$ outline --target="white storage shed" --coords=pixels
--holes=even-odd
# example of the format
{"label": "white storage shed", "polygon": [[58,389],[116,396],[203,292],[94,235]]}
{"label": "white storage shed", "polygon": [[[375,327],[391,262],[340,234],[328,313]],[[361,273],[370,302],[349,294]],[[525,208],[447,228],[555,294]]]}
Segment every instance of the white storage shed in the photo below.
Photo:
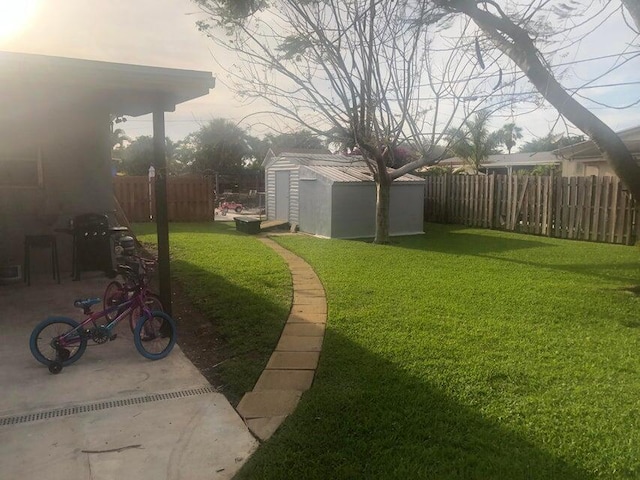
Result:
{"label": "white storage shed", "polygon": [[[301,231],[324,237],[335,238],[365,238],[375,236],[376,200],[376,186],[371,173],[360,156],[284,152],[277,155],[271,153],[264,159],[267,220],[281,220],[298,225]],[[391,188],[390,219],[390,235],[423,234],[425,185],[423,178],[407,174],[394,181]]]}

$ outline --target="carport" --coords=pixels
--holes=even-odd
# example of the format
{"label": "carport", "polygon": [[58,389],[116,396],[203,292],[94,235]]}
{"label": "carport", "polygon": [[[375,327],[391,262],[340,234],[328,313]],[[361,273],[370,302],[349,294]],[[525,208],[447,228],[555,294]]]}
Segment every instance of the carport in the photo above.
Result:
{"label": "carport", "polygon": [[[0,52],[0,140],[0,235],[3,239],[2,251],[7,258],[0,258],[0,262],[9,259],[21,264],[23,239],[26,234],[45,231],[49,233],[57,227],[64,227],[70,218],[83,213],[112,211],[114,207],[111,179],[111,159],[110,128],[113,116],[153,114],[154,164],[156,175],[156,218],[158,234],[160,291],[165,306],[170,312],[171,298],[166,193],[165,112],[174,111],[176,105],[207,94],[216,85],[210,72],[185,70],[18,53]],[[70,251],[69,239],[61,238],[61,256]],[[69,264],[61,259],[61,265]]]}

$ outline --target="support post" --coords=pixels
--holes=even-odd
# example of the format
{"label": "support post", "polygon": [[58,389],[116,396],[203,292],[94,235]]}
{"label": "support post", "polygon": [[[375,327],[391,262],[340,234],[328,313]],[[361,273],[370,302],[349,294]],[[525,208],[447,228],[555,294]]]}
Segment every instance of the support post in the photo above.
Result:
{"label": "support post", "polygon": [[168,314],[172,316],[170,271],[169,234],[166,179],[167,173],[164,114],[164,110],[155,110],[153,114],[153,161],[156,178],[155,184],[156,202],[156,217],[158,252],[160,297],[164,308]]}

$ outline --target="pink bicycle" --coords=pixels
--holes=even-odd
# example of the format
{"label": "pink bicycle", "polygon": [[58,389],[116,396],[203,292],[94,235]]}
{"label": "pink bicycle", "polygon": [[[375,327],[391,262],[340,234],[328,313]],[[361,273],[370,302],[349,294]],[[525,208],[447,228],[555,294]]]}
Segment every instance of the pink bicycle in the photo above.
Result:
{"label": "pink bicycle", "polygon": [[[143,357],[153,360],[162,359],[168,355],[176,343],[176,326],[174,320],[164,312],[150,310],[147,301],[147,291],[142,279],[138,277],[132,293],[125,301],[98,312],[92,312],[92,306],[101,303],[101,298],[78,299],[73,305],[82,309],[86,318],[80,323],[68,317],[55,316],[47,318],[35,327],[31,335],[29,344],[31,352],[37,361],[47,366],[52,374],[57,374],[65,367],[77,361],[85,351],[89,340],[97,344],[103,344],[116,338],[114,330],[119,322],[126,319],[131,322],[130,318],[139,314],[133,334],[135,347]],[[130,273],[132,279],[136,277],[130,266]]]}
{"label": "pink bicycle", "polygon": [[[127,256],[128,265],[119,265],[117,271],[125,281],[122,283],[116,280],[111,281],[107,286],[103,295],[103,307],[105,311],[112,307],[123,304],[140,289],[144,290],[145,303],[150,311],[164,311],[162,303],[158,295],[149,290],[149,282],[150,276],[156,266],[156,261],[134,256]],[[133,309],[128,316],[129,324],[132,333],[135,329],[136,324],[142,313],[140,309]],[[111,321],[122,312],[118,309],[106,315],[106,318]]]}

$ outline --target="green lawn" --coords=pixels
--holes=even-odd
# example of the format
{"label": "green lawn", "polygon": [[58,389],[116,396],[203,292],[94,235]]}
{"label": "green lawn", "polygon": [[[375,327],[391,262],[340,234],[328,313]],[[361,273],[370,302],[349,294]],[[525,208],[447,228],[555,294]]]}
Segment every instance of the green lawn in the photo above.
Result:
{"label": "green lawn", "polygon": [[[276,237],[277,241],[306,259],[316,270],[327,290],[329,317],[324,346],[313,388],[304,395],[296,411],[247,463],[237,478],[294,479],[541,479],[640,478],[640,328],[640,298],[625,292],[622,288],[640,284],[639,252],[636,248],[550,239],[451,226],[427,225],[428,235],[398,238],[392,246],[381,246],[359,241],[322,240],[304,236]],[[252,236],[236,236],[253,244],[243,254],[261,258],[267,254]],[[175,240],[177,261],[187,248]],[[200,266],[206,273],[224,276],[234,269],[220,272]],[[178,276],[186,271],[176,264]],[[185,246],[199,237],[191,235]]]}
{"label": "green lawn", "polygon": [[[235,405],[244,393],[251,390],[265,366],[278,340],[289,311],[292,297],[290,273],[281,257],[252,237],[236,232],[229,223],[210,224],[172,224],[170,235],[172,276],[181,282],[184,291],[197,309],[214,322],[230,351],[223,356],[231,357],[215,368],[224,385],[222,391]],[[134,229],[140,241],[152,243],[156,241],[155,224],[135,224]]]}

